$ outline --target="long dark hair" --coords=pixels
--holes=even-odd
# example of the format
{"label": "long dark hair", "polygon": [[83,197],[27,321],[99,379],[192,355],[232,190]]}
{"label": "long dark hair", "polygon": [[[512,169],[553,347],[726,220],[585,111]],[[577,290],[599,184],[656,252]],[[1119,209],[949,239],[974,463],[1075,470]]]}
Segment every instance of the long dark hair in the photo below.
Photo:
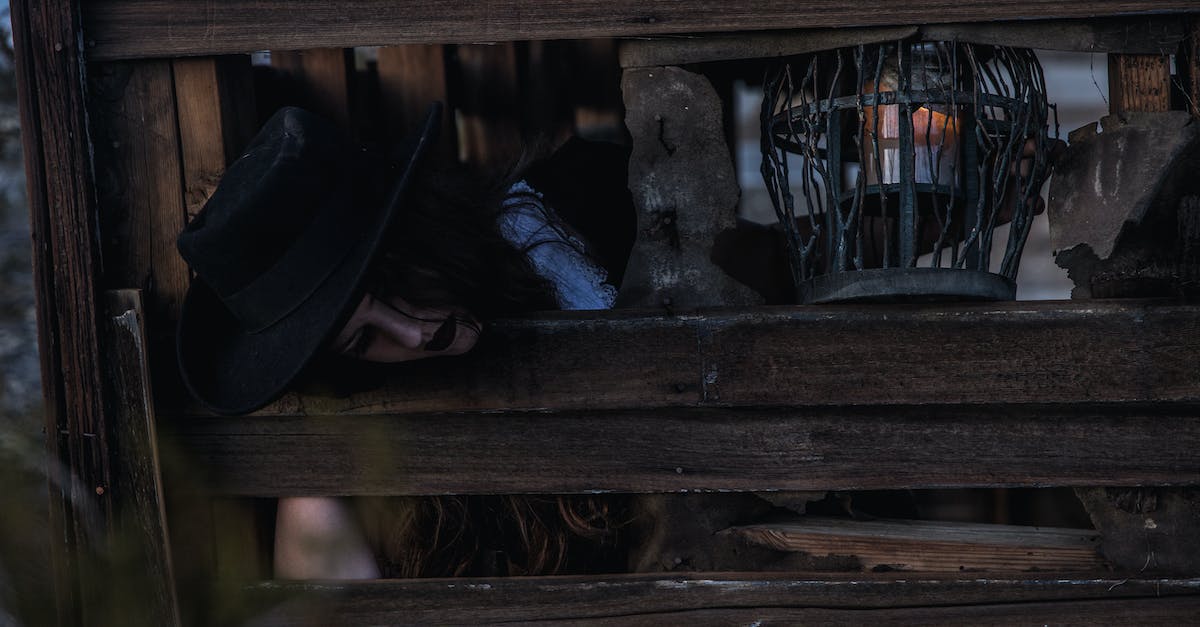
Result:
{"label": "long dark hair", "polygon": [[[626,567],[618,535],[625,519],[623,501],[620,497],[499,495],[361,498],[355,503],[369,543],[374,548],[381,573],[386,577],[481,576],[552,574],[579,570],[612,571]],[[418,306],[461,306],[481,321],[558,307],[553,285],[534,271],[525,253],[508,242],[500,233],[497,220],[513,176],[492,182],[461,165],[452,169],[426,170],[413,180],[403,212],[392,229],[366,287],[379,297],[396,295]]]}
{"label": "long dark hair", "polygon": [[397,295],[414,304],[424,306],[460,305],[482,320],[557,308],[553,286],[534,271],[523,251],[514,248],[498,231],[497,220],[508,181],[484,182],[481,176],[463,166],[448,169],[421,171],[412,182],[404,208],[391,229],[367,286],[379,296]]}

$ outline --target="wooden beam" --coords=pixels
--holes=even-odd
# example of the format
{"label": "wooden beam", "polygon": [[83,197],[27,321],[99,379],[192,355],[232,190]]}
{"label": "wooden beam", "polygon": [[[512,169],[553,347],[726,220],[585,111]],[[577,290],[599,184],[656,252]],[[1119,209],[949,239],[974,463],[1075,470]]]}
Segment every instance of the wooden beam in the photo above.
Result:
{"label": "wooden beam", "polygon": [[387,366],[332,362],[327,372],[312,373],[327,386],[291,393],[261,412],[281,415],[390,414],[482,410],[592,410],[679,407],[1008,404],[1020,403],[1200,402],[1200,380],[1193,369],[1200,352],[1200,307],[1158,304],[1142,301],[1041,302],[908,306],[816,306],[700,311],[672,317],[645,311],[558,312],[489,324],[477,348],[467,356]]}
{"label": "wooden beam", "polygon": [[1109,56],[1109,82],[1110,112],[1116,114],[1131,112],[1159,112],[1171,110],[1171,79],[1169,57],[1165,54],[1117,54]]}
{"label": "wooden beam", "polygon": [[1177,16],[1150,16],[1091,19],[1030,21],[1003,23],[959,23],[893,27],[813,29],[754,33],[718,34],[631,39],[622,43],[621,60],[622,67],[647,67],[727,60],[788,56],[853,45],[884,42],[915,36],[934,41],[954,41],[1072,51],[1138,54],[1157,54],[1173,48],[1186,37],[1184,25]]}
{"label": "wooden beam", "polygon": [[[387,139],[392,142],[401,142],[418,127],[432,102],[439,101],[449,105],[445,56],[445,47],[439,44],[418,44],[402,46],[383,47],[378,50],[377,66],[384,119],[384,128]],[[448,164],[457,162],[457,139],[454,116],[447,111],[443,116],[439,136],[433,152],[439,162]]]}
{"label": "wooden beam", "polygon": [[170,335],[189,284],[189,270],[175,248],[175,240],[185,223],[184,195],[175,89],[170,61],[154,60],[92,65],[89,77],[91,133],[95,148],[100,225],[104,234],[105,287],[143,289],[152,327],[157,336]]}
{"label": "wooden beam", "polygon": [[1034,575],[1017,578],[955,577],[897,577],[891,574],[815,575],[756,573],[690,573],[674,575],[639,575],[401,580],[328,583],[263,583],[249,591],[248,597],[262,601],[289,599],[291,603],[262,624],[323,624],[332,618],[344,625],[385,624],[397,622],[470,624],[543,621],[551,622],[612,620],[626,624],[678,624],[677,619],[720,608],[731,613],[714,624],[746,624],[774,616],[772,608],[794,610],[782,624],[873,623],[881,619],[912,624],[974,623],[1047,617],[1050,622],[1074,623],[1099,618],[1095,612],[1113,612],[1107,619],[1123,616],[1138,624],[1152,624],[1163,615],[1188,623],[1200,606],[1200,580]]}
{"label": "wooden beam", "polygon": [[1003,486],[1200,485],[1200,422],[1195,405],[1177,409],[1157,405],[1101,407],[1007,405],[1003,406],[807,410],[689,409],[547,414],[540,412],[296,418],[268,416],[180,420],[170,440],[216,493],[269,497],[295,495],[471,494],[707,491],[844,490]]}
{"label": "wooden beam", "polygon": [[1047,571],[1076,572],[1105,569],[1106,563],[1099,553],[1099,532],[1093,530],[1025,527],[1020,526],[911,520],[859,520],[807,516],[793,521],[734,527],[726,531],[748,542],[781,551],[801,552],[816,556],[841,555],[857,559],[863,571],[875,570],[957,573],[962,571],[1009,572]]}
{"label": "wooden beam", "polygon": [[1176,58],[1183,65],[1179,69],[1179,74],[1186,76],[1187,87],[1185,92],[1189,110],[1195,118],[1200,118],[1200,15],[1193,15],[1188,17],[1187,28],[1187,38],[1182,45],[1184,53]]}
{"label": "wooden beam", "polygon": [[119,612],[121,621],[133,624],[176,626],[181,624],[175,586],[163,495],[147,347],[146,320],[140,295],[135,289],[105,292],[104,305],[105,315],[106,383],[110,388],[112,423],[113,482],[110,488],[117,503],[117,523],[113,529],[125,550],[112,553],[114,572],[123,584],[109,588],[107,599],[110,611]]}
{"label": "wooden beam", "polygon": [[104,368],[99,351],[99,318],[97,308],[100,259],[89,135],[86,120],[77,2],[66,0],[31,1],[19,0],[11,3],[22,132],[34,246],[33,255],[43,387],[50,498],[48,504],[48,534],[59,625],[90,625],[104,620],[91,614],[95,588],[80,591],[80,580],[84,572],[93,572],[105,547],[105,534],[111,521],[111,498],[101,494],[111,478],[106,434],[106,415],[101,376]]}
{"label": "wooden beam", "polygon": [[432,3],[419,1],[345,0],[316,4],[299,0],[187,3],[164,0],[94,0],[84,4],[84,32],[90,56],[101,59],[222,54],[266,49],[275,50],[417,43],[463,43],[536,39],[572,39],[729,31],[1092,17],[1196,11],[1194,0],[1100,0],[1083,4],[1046,0],[998,3],[987,0],[932,0],[919,4],[829,0],[780,1],[756,0],[732,7],[720,1],[647,0],[509,0],[485,3],[463,0]]}
{"label": "wooden beam", "polygon": [[232,55],[224,57],[204,57],[172,60],[175,97],[177,104],[186,216],[189,221],[201,209],[215,189],[228,164],[235,160],[256,131],[255,98],[250,61],[246,55]]}
{"label": "wooden beam", "polygon": [[296,92],[287,94],[288,104],[302,106],[332,121],[347,132],[354,132],[356,121],[351,119],[351,84],[354,71],[353,50],[337,47],[303,50],[271,52],[271,65],[282,74]]}
{"label": "wooden beam", "polygon": [[511,169],[520,157],[523,146],[520,124],[521,110],[519,95],[522,87],[519,76],[516,45],[510,42],[493,45],[459,45],[456,49],[459,102],[454,103],[458,116],[459,160],[479,167],[485,172],[501,176]]}

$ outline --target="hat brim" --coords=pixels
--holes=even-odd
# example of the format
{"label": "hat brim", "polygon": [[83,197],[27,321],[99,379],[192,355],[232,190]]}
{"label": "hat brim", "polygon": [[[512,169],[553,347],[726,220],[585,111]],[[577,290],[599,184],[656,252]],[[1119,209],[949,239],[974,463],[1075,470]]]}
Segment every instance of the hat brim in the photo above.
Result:
{"label": "hat brim", "polygon": [[304,303],[278,322],[259,332],[247,333],[213,290],[199,278],[193,280],[182,305],[176,341],[178,363],[184,384],[194,397],[209,410],[226,415],[245,414],[259,409],[278,398],[321,350],[361,296],[362,283],[393,219],[402,209],[404,195],[413,171],[434,140],[440,120],[440,103],[434,103],[418,132],[401,149],[408,157],[393,186],[375,210],[373,220],[368,217],[362,238]]}

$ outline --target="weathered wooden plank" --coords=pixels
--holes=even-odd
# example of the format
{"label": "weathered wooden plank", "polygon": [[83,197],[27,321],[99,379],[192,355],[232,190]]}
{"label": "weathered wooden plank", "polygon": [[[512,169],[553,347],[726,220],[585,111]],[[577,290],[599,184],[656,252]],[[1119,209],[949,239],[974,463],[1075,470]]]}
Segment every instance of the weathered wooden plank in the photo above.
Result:
{"label": "weathered wooden plank", "polygon": [[[287,103],[304,107],[333,121],[340,127],[349,131],[353,130],[351,115],[350,92],[351,78],[354,72],[353,51],[339,47],[331,47],[297,51],[272,51],[271,65],[282,73],[295,89],[295,100]],[[304,13],[308,9],[297,9]]]}
{"label": "weathered wooden plank", "polygon": [[186,420],[176,424],[175,442],[206,474],[215,492],[253,496],[332,495],[638,492],[898,489],[969,486],[1200,485],[1200,417],[1195,406],[1173,410],[1156,406],[1098,408],[1014,405],[911,408],[805,410],[699,409],[547,414],[541,412],[297,418],[266,416]]}
{"label": "weathered wooden plank", "polygon": [[[623,115],[623,105],[620,92],[621,72],[619,60],[620,47],[617,41],[609,38],[568,42],[572,60],[567,69],[568,74],[564,80],[574,108],[574,132],[583,137],[621,137],[625,130]],[[551,88],[562,88],[552,84]]]}
{"label": "weathered wooden plank", "polygon": [[97,58],[204,55],[269,49],[273,50],[413,43],[462,43],[535,39],[569,39],[681,33],[1035,19],[1072,18],[1196,11],[1193,0],[1100,0],[1084,4],[1042,0],[997,3],[986,0],[933,0],[920,4],[804,0],[800,1],[758,0],[733,6],[719,1],[648,0],[618,2],[597,0],[516,0],[482,3],[465,0],[432,3],[415,1],[345,0],[316,4],[299,0],[276,0],[250,3],[227,0],[204,3],[181,3],[164,0],[93,0],[85,4],[85,35],[90,54]]}
{"label": "weathered wooden plank", "polygon": [[623,42],[621,52],[622,67],[649,67],[736,59],[769,58],[807,53],[839,47],[890,41],[919,35],[923,39],[937,41],[957,41],[1071,51],[1137,54],[1156,54],[1173,49],[1186,36],[1183,23],[1174,16],[1145,16],[1084,20],[1053,20],[1006,23],[967,23],[896,27],[811,29],[754,33],[699,35],[633,39]]}
{"label": "weathered wooden plank", "polygon": [[[439,44],[415,44],[411,45],[384,47],[378,50],[377,68],[384,116],[384,127],[387,139],[393,142],[403,141],[422,120],[432,102],[437,101],[447,103],[448,97],[445,55],[445,47]],[[440,161],[451,163],[457,159],[457,142],[454,115],[443,115],[440,132],[434,153]]]}
{"label": "weathered wooden plank", "polygon": [[863,571],[876,570],[956,573],[961,571],[1008,572],[1081,572],[1103,569],[1107,564],[1099,553],[1099,532],[1086,529],[1044,528],[918,520],[858,520],[807,516],[793,521],[738,526],[725,531],[751,543],[782,551],[801,552],[816,556],[843,555],[857,559]]}
{"label": "weathered wooden plank", "polygon": [[93,65],[89,74],[91,134],[94,139],[100,225],[104,232],[105,284],[111,288],[142,288],[147,309],[158,336],[172,329],[189,283],[188,268],[176,250],[175,240],[185,223],[183,183],[181,179],[180,147],[175,95],[170,62],[156,60]]}
{"label": "weathered wooden plank", "polygon": [[[815,608],[844,614],[814,615],[803,623],[853,622],[859,624],[883,613],[907,607],[925,608],[915,612],[934,612],[933,607],[945,607],[952,617],[956,605],[1013,603],[1019,617],[1036,618],[1044,605],[1056,601],[1094,601],[1066,607],[1095,607],[1095,601],[1147,597],[1147,608],[1165,611],[1193,608],[1200,590],[1200,580],[1039,575],[1019,578],[950,577],[898,577],[894,574],[812,575],[753,573],[691,573],[668,577],[659,574],[582,577],[527,577],[517,578],[396,580],[328,583],[263,583],[250,590],[250,597],[292,600],[263,624],[319,624],[322,619],[335,616],[340,625],[395,623],[399,618],[412,623],[469,624],[533,621],[589,620],[660,617],[657,624],[676,624],[663,613],[721,608],[738,611],[759,608]],[[933,620],[920,621],[913,614],[914,624],[941,624]]]}
{"label": "weathered wooden plank", "polygon": [[264,503],[260,500],[229,498],[213,498],[211,502],[213,513],[213,526],[212,533],[214,537],[216,570],[208,575],[227,581],[252,581],[269,577],[271,572],[270,558],[273,548],[270,541],[274,527],[274,502],[269,503],[268,512],[262,512]]}
{"label": "weathered wooden plank", "polygon": [[1171,78],[1169,58],[1168,54],[1118,54],[1109,56],[1109,96],[1110,112],[1116,114],[1128,112],[1158,112],[1171,110]]}
{"label": "weathered wooden plank", "polygon": [[1186,98],[1188,102],[1188,108],[1194,117],[1200,118],[1200,16],[1193,15],[1188,17],[1187,32],[1188,36],[1182,45],[1184,53],[1177,58],[1183,62],[1183,67],[1179,73],[1187,76]]}
{"label": "weathered wooden plank", "polygon": [[207,57],[176,59],[172,61],[175,96],[177,105],[186,215],[188,219],[198,213],[215,189],[228,164],[235,160],[250,139],[255,129],[255,98],[249,58],[243,55],[232,55],[225,57]]}
{"label": "weathered wooden plank", "polygon": [[92,625],[98,620],[85,617],[91,603],[79,589],[79,574],[95,566],[94,558],[103,548],[111,500],[94,490],[109,483],[109,462],[106,439],[96,296],[99,279],[100,255],[95,217],[94,192],[85,110],[81,55],[77,37],[78,3],[67,1],[32,2],[20,0],[11,3],[22,132],[33,236],[33,262],[35,278],[50,484],[48,531],[59,625]]}
{"label": "weathered wooden plank", "polygon": [[502,175],[511,169],[521,155],[522,146],[520,92],[521,88],[515,43],[507,42],[494,45],[460,45],[456,49],[459,102],[455,102],[458,118],[459,158],[464,162],[476,165],[491,173]]}
{"label": "weathered wooden plank", "polygon": [[108,367],[104,373],[110,389],[112,424],[113,481],[110,488],[117,503],[117,523],[114,530],[125,550],[112,554],[121,557],[115,566],[124,584],[110,589],[108,599],[112,609],[120,608],[121,620],[133,624],[158,625],[180,625],[164,504],[147,348],[145,320],[140,294],[134,289],[105,292],[105,345]]}
{"label": "weathered wooden plank", "polygon": [[647,615],[637,614],[595,619],[551,621],[556,624],[571,626],[593,625],[656,626],[666,623],[706,626],[737,624],[834,624],[864,621],[873,625],[960,624],[1015,625],[1032,623],[1089,626],[1101,623],[1154,626],[1192,621],[1200,609],[1200,600],[1189,598],[1159,600],[1157,599],[1115,600],[950,607],[861,610],[831,610],[820,608],[761,608],[741,610],[716,609],[694,610]]}
{"label": "weathered wooden plank", "polygon": [[476,410],[550,410],[691,407],[1119,402],[1135,401],[1200,402],[1200,381],[1193,368],[1200,351],[1200,307],[1167,305],[1138,301],[1091,301],[1083,302],[1035,302],[941,306],[829,306],[761,308],[747,311],[716,310],[669,316],[642,311],[558,312],[490,324],[471,355],[388,366],[337,363],[312,377],[328,384],[288,395],[260,413],[294,415],[405,413]]}

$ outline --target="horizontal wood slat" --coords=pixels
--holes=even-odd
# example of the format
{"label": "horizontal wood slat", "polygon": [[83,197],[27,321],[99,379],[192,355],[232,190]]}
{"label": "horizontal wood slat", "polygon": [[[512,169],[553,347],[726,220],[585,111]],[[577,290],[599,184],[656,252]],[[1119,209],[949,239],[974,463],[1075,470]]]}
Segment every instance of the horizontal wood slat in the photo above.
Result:
{"label": "horizontal wood slat", "polygon": [[1099,578],[1058,577],[1047,574],[1021,578],[914,578],[891,575],[809,576],[790,574],[693,573],[679,576],[649,575],[621,575],[582,577],[532,577],[493,579],[390,580],[370,582],[306,583],[265,583],[251,590],[251,597],[263,604],[291,600],[259,625],[316,624],[335,616],[338,624],[353,625],[395,623],[480,624],[525,621],[597,621],[607,619],[626,624],[677,624],[676,618],[701,617],[700,624],[752,624],[757,619],[782,618],[784,624],[875,623],[882,619],[917,624],[956,624],[1022,617],[1042,622],[1152,624],[1162,618],[1190,621],[1200,609],[1200,579]]}
{"label": "horizontal wood slat", "polygon": [[674,316],[628,311],[564,312],[489,324],[478,347],[466,356],[390,366],[339,364],[314,377],[325,387],[290,394],[261,413],[287,415],[386,414],[484,410],[595,410],[673,407],[751,407],[940,405],[1034,403],[1200,402],[1200,307],[1172,306],[1135,301],[1078,301],[941,306],[826,306],[761,308],[747,311],[723,310]]}
{"label": "horizontal wood slat", "polygon": [[503,2],[388,0],[342,0],[318,3],[295,0],[176,2],[168,0],[92,0],[82,3],[84,39],[92,58],[104,59],[221,54],[267,49],[277,50],[413,43],[462,43],[534,39],[585,38],[728,31],[1089,17],[1197,10],[1194,0],[1100,0],[1084,3],[1038,0],[996,2],[992,0],[930,0],[921,4],[826,0],[755,0],[734,5],[727,2],[679,0],[508,0]]}
{"label": "horizontal wood slat", "polygon": [[1200,406],[1173,410],[1147,405],[1110,407],[1019,406],[862,409],[669,409],[615,412],[460,414],[299,418],[259,416],[174,421],[176,443],[216,492],[251,496],[373,494],[660,492],[720,490],[738,491],[925,488],[959,486],[1200,485]]}
{"label": "horizontal wood slat", "polygon": [[621,43],[620,62],[623,67],[646,67],[741,59],[770,58],[800,54],[840,47],[889,41],[917,36],[931,41],[959,41],[986,44],[1084,52],[1104,52],[1134,54],[1159,54],[1172,50],[1187,37],[1184,21],[1173,15],[1089,19],[969,23],[863,28],[838,28],[699,35],[689,37],[671,36],[629,39]]}
{"label": "horizontal wood slat", "polygon": [[852,556],[864,571],[879,570],[953,573],[961,571],[981,571],[990,573],[1039,571],[1046,572],[1081,572],[1104,569],[1106,563],[1099,553],[1100,535],[1098,531],[1082,529],[1046,528],[1007,525],[911,520],[867,520],[806,516],[790,521],[738,526],[725,531],[751,543],[781,551],[800,552],[816,556]]}

